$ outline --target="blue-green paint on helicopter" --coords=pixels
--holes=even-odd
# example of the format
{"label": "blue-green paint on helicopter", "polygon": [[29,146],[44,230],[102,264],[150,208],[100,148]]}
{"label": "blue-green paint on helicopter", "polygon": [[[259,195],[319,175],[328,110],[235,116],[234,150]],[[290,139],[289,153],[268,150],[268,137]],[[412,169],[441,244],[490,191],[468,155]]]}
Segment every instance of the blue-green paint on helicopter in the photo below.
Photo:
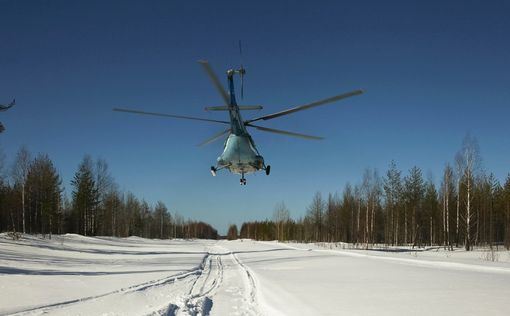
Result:
{"label": "blue-green paint on helicopter", "polygon": [[223,153],[217,158],[217,167],[212,167],[211,170],[214,176],[218,169],[226,168],[233,173],[241,175],[241,183],[245,184],[244,175],[264,169],[268,175],[270,168],[266,166],[263,158],[258,151],[254,142],[251,136],[248,132],[245,124],[241,116],[240,109],[236,101],[233,76],[237,73],[244,77],[245,70],[242,68],[239,70],[231,70],[227,71],[229,90],[229,100],[228,109],[230,117],[230,122],[231,126],[228,132],[229,134],[224,144],[224,148]]}

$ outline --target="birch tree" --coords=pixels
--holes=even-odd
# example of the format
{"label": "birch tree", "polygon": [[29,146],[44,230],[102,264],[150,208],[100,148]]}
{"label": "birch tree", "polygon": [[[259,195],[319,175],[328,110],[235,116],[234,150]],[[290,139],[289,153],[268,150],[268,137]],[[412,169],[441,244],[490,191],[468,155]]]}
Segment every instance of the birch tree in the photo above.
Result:
{"label": "birch tree", "polygon": [[355,242],[356,220],[356,199],[354,195],[352,186],[348,182],[343,191],[341,205],[342,203],[342,211],[344,215],[344,223],[345,231],[343,235],[344,236],[343,240],[347,242]]}
{"label": "birch tree", "polygon": [[458,153],[461,155],[463,163],[462,174],[462,178],[466,186],[466,203],[465,226],[466,235],[465,238],[465,248],[467,251],[471,250],[471,240],[472,218],[474,213],[471,206],[473,190],[473,183],[475,176],[480,164],[479,148],[477,139],[467,134],[463,141],[461,151]]}
{"label": "birch tree", "polygon": [[316,192],[312,201],[312,202],[308,208],[307,213],[307,217],[310,221],[312,225],[313,233],[313,237],[315,241],[322,241],[323,227],[323,219],[324,215],[325,203],[320,192]]}
{"label": "birch tree", "polygon": [[455,239],[456,247],[459,247],[460,237],[460,233],[459,229],[460,225],[460,209],[461,191],[461,187],[463,175],[464,166],[465,164],[463,155],[459,151],[455,156],[455,167],[456,175],[455,173],[456,179],[456,209],[455,232]]}
{"label": "birch tree", "polygon": [[387,242],[396,245],[399,243],[399,208],[401,204],[402,187],[401,172],[398,170],[395,162],[391,160],[389,168],[384,179],[384,186],[383,184],[386,210],[388,224],[387,227]]}
{"label": "birch tree", "polygon": [[447,247],[452,250],[453,250],[450,240],[450,229],[449,225],[450,221],[450,203],[451,197],[453,193],[453,170],[449,164],[447,164],[443,173],[443,176],[441,188],[441,192],[443,205],[442,209],[443,211],[442,215],[443,225],[443,244],[445,248]]}
{"label": "birch tree", "polygon": [[364,194],[366,204],[365,207],[365,243],[367,248],[369,243],[374,243],[375,238],[374,234],[375,220],[375,213],[378,206],[381,190],[381,181],[377,171],[368,168],[364,171],[362,183],[362,187]]}
{"label": "birch tree", "polygon": [[290,213],[286,206],[284,202],[282,201],[275,206],[273,213],[273,221],[275,222],[276,234],[276,238],[281,241],[285,240],[286,239],[285,232],[285,224],[289,221],[290,217]]}
{"label": "birch tree", "polygon": [[362,191],[361,189],[357,184],[354,189],[354,195],[356,203],[356,208],[355,206],[356,212],[356,235],[355,242],[356,244],[360,243],[360,226],[362,202]]}
{"label": "birch tree", "polygon": [[366,203],[365,207],[365,222],[364,239],[365,247],[368,248],[369,241],[370,219],[369,221],[370,215],[370,208],[371,202],[370,204],[371,197],[372,175],[371,169],[366,168],[363,175],[362,185],[362,189],[364,194],[364,198]]}
{"label": "birch tree", "polygon": [[25,217],[26,211],[25,203],[26,191],[26,183],[31,161],[31,156],[29,152],[25,146],[22,146],[19,150],[16,155],[16,159],[12,169],[12,174],[15,184],[21,186],[21,203],[22,225],[22,229],[23,233],[26,233],[26,221]]}

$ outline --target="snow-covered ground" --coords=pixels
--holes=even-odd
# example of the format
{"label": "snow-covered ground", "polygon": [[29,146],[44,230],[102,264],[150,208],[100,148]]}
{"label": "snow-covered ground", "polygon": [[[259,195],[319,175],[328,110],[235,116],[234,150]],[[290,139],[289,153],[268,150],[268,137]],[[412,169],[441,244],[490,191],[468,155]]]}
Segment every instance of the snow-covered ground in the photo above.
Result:
{"label": "snow-covered ground", "polygon": [[461,250],[450,252],[439,249],[420,251],[400,249],[391,252],[346,249],[344,244],[297,244],[244,240],[230,241],[194,240],[150,240],[134,237],[127,238],[87,237],[76,235],[53,236],[52,240],[29,236],[15,242],[4,234],[0,234],[0,315],[244,315],[510,315],[510,252],[504,251],[496,252],[496,261],[488,261],[489,257],[485,251],[466,252]]}

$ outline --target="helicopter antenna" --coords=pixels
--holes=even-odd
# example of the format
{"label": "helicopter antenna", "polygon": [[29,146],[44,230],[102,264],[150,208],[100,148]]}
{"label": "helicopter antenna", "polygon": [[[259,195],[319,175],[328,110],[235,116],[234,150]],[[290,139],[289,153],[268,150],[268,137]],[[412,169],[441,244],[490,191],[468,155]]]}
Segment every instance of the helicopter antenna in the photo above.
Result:
{"label": "helicopter antenna", "polygon": [[246,71],[244,67],[243,66],[243,62],[242,47],[242,43],[240,39],[239,42],[239,50],[241,65],[240,63],[240,68],[238,71],[238,72],[240,76],[241,84],[241,99],[245,98],[244,97],[244,76],[246,73]]}

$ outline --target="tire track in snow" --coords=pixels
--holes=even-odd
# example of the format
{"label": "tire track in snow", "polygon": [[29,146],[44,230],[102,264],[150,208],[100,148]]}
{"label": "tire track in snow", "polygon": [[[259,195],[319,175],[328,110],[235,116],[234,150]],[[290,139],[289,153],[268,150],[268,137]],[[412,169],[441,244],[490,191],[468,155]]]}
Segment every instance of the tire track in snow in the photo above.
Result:
{"label": "tire track in snow", "polygon": [[[256,294],[257,290],[256,281],[250,269],[246,267],[234,253],[221,247],[215,251],[208,251],[198,266],[193,269],[158,279],[137,284],[98,295],[85,297],[45,305],[33,306],[22,310],[6,311],[4,315],[48,314],[65,312],[68,307],[75,311],[83,303],[97,304],[93,301],[101,299],[116,300],[130,294],[142,292],[149,293],[153,289],[160,287],[168,286],[164,291],[177,289],[179,294],[173,299],[171,304],[167,304],[152,311],[148,310],[146,315],[167,315],[171,316],[178,315],[209,315],[212,309],[214,297],[222,288],[226,270],[225,265],[229,266],[228,273],[237,273],[239,281],[244,283],[244,289],[239,293],[243,296],[242,314],[249,315],[258,315]],[[118,298],[112,295],[122,295]],[[232,265],[236,269],[231,269]]]}
{"label": "tire track in snow", "polygon": [[85,302],[106,297],[111,295],[120,294],[126,294],[136,292],[145,291],[151,288],[171,284],[183,280],[195,277],[194,285],[201,274],[208,259],[211,254],[206,254],[202,260],[200,265],[193,269],[158,279],[137,284],[98,295],[91,296],[75,299],[44,305],[35,306],[19,310],[8,311],[0,316],[7,315],[12,315],[12,316],[25,314],[40,311],[44,313],[48,313],[52,310],[68,306],[73,304]]}
{"label": "tire track in snow", "polygon": [[252,306],[256,306],[257,298],[257,286],[253,274],[239,259],[235,254],[236,253],[231,253],[232,256],[239,267],[245,272],[248,279],[249,288],[250,292],[250,303]]}
{"label": "tire track in snow", "polygon": [[216,254],[209,252],[208,259],[200,275],[191,286],[189,293],[186,297],[182,299],[183,302],[180,306],[176,304],[170,304],[167,309],[159,312],[162,315],[172,316],[181,314],[194,316],[199,315],[209,315],[213,305],[213,301],[212,297],[223,281],[224,267],[222,263],[221,254]]}

